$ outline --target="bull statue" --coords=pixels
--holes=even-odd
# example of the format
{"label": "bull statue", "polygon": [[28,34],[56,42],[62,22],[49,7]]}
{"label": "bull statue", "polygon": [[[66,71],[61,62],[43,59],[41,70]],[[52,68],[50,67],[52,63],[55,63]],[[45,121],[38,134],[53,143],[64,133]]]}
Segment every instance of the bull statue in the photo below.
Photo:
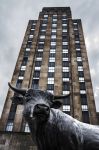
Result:
{"label": "bull statue", "polygon": [[70,95],[60,96],[55,96],[47,91],[36,90],[32,89],[24,90],[25,89],[20,89],[13,87],[9,82],[9,87],[15,92],[19,95],[16,99],[24,105],[24,109],[23,114],[25,118],[28,123],[32,137],[33,140],[37,146],[38,150],[99,150],[99,128],[93,125],[86,124],[79,121],[64,113],[60,110],[58,109],[62,104],[58,99],[64,98],[69,96]]}

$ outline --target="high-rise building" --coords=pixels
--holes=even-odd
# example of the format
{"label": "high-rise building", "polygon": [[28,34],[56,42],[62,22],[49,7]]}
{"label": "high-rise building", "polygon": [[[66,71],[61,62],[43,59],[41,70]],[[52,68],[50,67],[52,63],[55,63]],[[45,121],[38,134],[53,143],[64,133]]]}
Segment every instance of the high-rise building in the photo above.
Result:
{"label": "high-rise building", "polygon": [[[30,20],[28,24],[27,28],[22,45],[20,51],[12,78],[11,83],[15,86],[19,88],[31,88],[44,90],[48,90],[56,95],[67,94],[70,92],[70,98],[61,100],[63,102],[63,106],[60,109],[64,112],[69,114],[75,118],[81,121],[92,124],[97,124],[97,120],[95,104],[92,86],[90,74],[86,49],[83,32],[81,20],[79,19],[72,19],[70,7],[46,7],[40,12],[38,20]],[[22,113],[24,106],[20,104],[17,105],[17,102],[10,98],[16,95],[9,89],[5,103],[1,118],[0,131],[6,134],[8,133],[14,136],[14,141],[16,137],[20,138],[20,136],[27,138],[26,140],[28,141],[27,133],[24,132],[29,132],[28,125],[24,119]],[[8,138],[7,140],[11,142]],[[33,147],[28,144],[28,146]]]}

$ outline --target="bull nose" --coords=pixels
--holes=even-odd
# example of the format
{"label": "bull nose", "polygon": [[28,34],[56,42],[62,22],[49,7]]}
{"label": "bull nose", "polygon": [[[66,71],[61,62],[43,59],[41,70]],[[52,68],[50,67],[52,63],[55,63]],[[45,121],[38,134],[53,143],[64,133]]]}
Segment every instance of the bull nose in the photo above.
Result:
{"label": "bull nose", "polygon": [[48,110],[49,112],[49,107],[43,104],[38,104],[35,106],[35,110],[38,111],[43,111],[43,110],[47,112]]}

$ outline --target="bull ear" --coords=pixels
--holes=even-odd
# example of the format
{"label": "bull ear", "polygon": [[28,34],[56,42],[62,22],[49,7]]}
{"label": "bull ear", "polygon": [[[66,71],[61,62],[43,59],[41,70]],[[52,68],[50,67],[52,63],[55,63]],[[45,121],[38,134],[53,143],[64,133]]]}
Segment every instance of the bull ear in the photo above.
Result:
{"label": "bull ear", "polygon": [[9,87],[15,92],[24,96],[26,94],[26,90],[24,89],[19,89],[14,87],[9,83],[8,82]]}
{"label": "bull ear", "polygon": [[53,101],[52,106],[51,104],[51,108],[53,108],[57,109],[61,107],[62,106],[62,102],[58,101]]}
{"label": "bull ear", "polygon": [[60,99],[65,98],[70,96],[70,93],[66,95],[56,96],[54,96],[54,101],[56,99]]}

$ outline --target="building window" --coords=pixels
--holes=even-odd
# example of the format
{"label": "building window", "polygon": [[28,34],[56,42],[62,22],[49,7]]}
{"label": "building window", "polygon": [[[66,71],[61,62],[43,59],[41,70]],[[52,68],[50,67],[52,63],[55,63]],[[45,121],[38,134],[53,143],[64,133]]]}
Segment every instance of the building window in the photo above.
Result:
{"label": "building window", "polygon": [[33,78],[39,78],[40,76],[40,71],[35,70],[34,73]]}
{"label": "building window", "polygon": [[53,67],[49,67],[49,71],[48,69],[49,72],[54,72],[55,68]]}
{"label": "building window", "polygon": [[27,48],[24,50],[29,51],[30,51],[30,48]]}
{"label": "building window", "polygon": [[63,105],[63,111],[70,111],[70,105]]}
{"label": "building window", "polygon": [[26,70],[26,66],[21,66],[21,70]]}
{"label": "building window", "polygon": [[56,35],[51,35],[51,39],[56,39]]}
{"label": "building window", "polygon": [[36,55],[36,57],[43,57],[43,52],[37,52]]}
{"label": "building window", "polygon": [[63,61],[62,64],[63,67],[69,67],[69,62],[67,61]]}
{"label": "building window", "polygon": [[77,62],[78,66],[83,66],[82,61],[79,61]]}
{"label": "building window", "polygon": [[80,85],[80,90],[85,90],[87,88],[85,86],[85,82],[81,82],[79,83]]}
{"label": "building window", "polygon": [[82,111],[82,119],[84,123],[90,123],[89,118],[89,112],[87,111]]}
{"label": "building window", "polygon": [[88,106],[86,105],[82,105],[82,111],[88,111]]}
{"label": "building window", "polygon": [[83,66],[78,66],[78,71],[83,71]]}
{"label": "building window", "polygon": [[35,67],[40,67],[42,62],[43,61],[35,61]]}
{"label": "building window", "polygon": [[79,78],[85,77],[84,76],[84,72],[82,71],[78,71],[78,74]]}
{"label": "building window", "polygon": [[45,39],[45,35],[40,35],[39,38],[41,39]]}
{"label": "building window", "polygon": [[7,124],[6,129],[6,131],[12,131],[13,129],[13,122],[11,121],[10,123],[10,120]]}
{"label": "building window", "polygon": [[47,84],[47,90],[54,90],[54,84]]}
{"label": "building window", "polygon": [[69,67],[63,67],[63,72],[69,72]]}
{"label": "building window", "polygon": [[69,78],[69,72],[62,72],[62,78]]}
{"label": "building window", "polygon": [[84,77],[79,77],[79,82],[85,82]]}
{"label": "building window", "polygon": [[54,84],[54,78],[48,78],[48,84]]}
{"label": "building window", "polygon": [[54,78],[54,72],[48,72],[48,78]]}
{"label": "building window", "polygon": [[77,57],[77,61],[82,61],[82,58],[81,57]]}
{"label": "building window", "polygon": [[69,82],[63,82],[63,91],[69,91],[70,90],[70,86]]}
{"label": "building window", "polygon": [[68,49],[68,45],[62,45],[62,49]]}
{"label": "building window", "polygon": [[64,58],[69,57],[68,53],[62,53],[62,57]]}
{"label": "building window", "polygon": [[55,62],[49,62],[49,67],[55,67]]}
{"label": "building window", "polygon": [[29,38],[32,39],[33,37],[33,35],[29,35]]}
{"label": "building window", "polygon": [[39,85],[39,79],[33,79],[32,84],[32,88],[34,89],[38,89]]}
{"label": "building window", "polygon": [[25,128],[25,132],[30,132],[30,130],[28,124],[28,123],[26,123]]}
{"label": "building window", "polygon": [[81,51],[76,51],[76,53],[77,57],[81,57]]}
{"label": "building window", "polygon": [[81,104],[82,105],[87,105],[87,98],[86,94],[80,94]]}
{"label": "building window", "polygon": [[21,87],[23,80],[18,79],[16,83],[16,87],[19,88]]}
{"label": "building window", "polygon": [[80,94],[86,94],[86,90],[80,90]]}

